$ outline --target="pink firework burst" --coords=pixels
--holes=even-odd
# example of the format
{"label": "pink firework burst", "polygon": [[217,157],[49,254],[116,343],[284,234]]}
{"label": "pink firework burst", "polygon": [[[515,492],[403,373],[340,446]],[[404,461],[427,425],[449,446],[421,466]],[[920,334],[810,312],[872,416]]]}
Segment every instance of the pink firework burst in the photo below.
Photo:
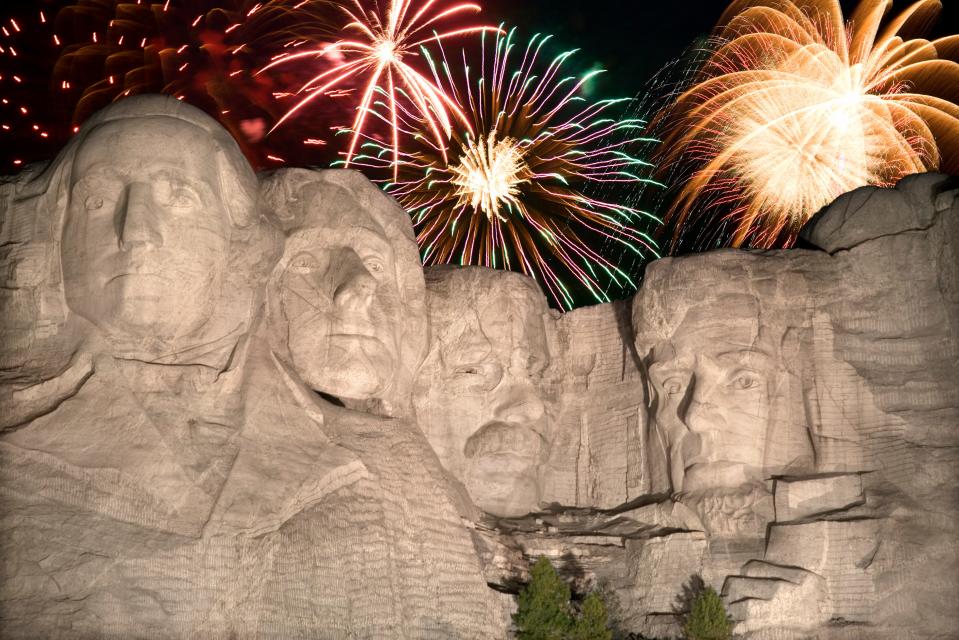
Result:
{"label": "pink firework burst", "polygon": [[259,73],[278,66],[306,60],[336,60],[333,66],[324,68],[300,87],[297,93],[298,101],[277,122],[271,131],[281,126],[314,101],[341,87],[345,82],[365,78],[365,84],[351,129],[352,137],[345,158],[346,167],[352,161],[370,115],[376,94],[382,94],[388,104],[388,117],[392,136],[393,166],[395,171],[398,164],[401,131],[397,124],[397,102],[405,99],[424,118],[432,135],[444,153],[452,130],[452,119],[456,118],[469,128],[471,123],[452,98],[409,62],[422,56],[417,48],[428,42],[484,31],[499,31],[495,26],[469,26],[440,31],[441,25],[461,15],[479,12],[478,4],[462,3],[449,6],[435,0],[425,0],[414,11],[413,0],[390,0],[385,12],[376,3],[367,8],[358,0],[352,0],[352,6],[341,7],[350,21],[341,30],[356,35],[301,51],[284,53],[262,68]]}

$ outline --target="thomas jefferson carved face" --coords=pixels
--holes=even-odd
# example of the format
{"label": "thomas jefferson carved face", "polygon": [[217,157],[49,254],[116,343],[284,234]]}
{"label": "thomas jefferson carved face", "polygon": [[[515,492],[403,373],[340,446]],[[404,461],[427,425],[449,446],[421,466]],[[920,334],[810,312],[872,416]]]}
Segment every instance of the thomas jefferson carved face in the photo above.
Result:
{"label": "thomas jefferson carved face", "polygon": [[548,419],[543,374],[549,360],[544,318],[547,311],[545,300],[533,282],[514,274],[477,269],[433,270],[427,274],[430,316],[433,323],[433,344],[414,396],[420,424],[445,467],[465,485],[474,502],[485,511],[506,517],[523,515],[537,509],[541,491],[539,474],[548,452],[547,439]]}
{"label": "thomas jefferson carved face", "polygon": [[[283,270],[279,284],[280,307],[287,330],[290,355],[297,371],[312,388],[342,399],[363,400],[381,396],[394,381],[398,365],[403,309],[400,298],[396,259],[390,240],[382,227],[357,204],[349,210],[339,210],[289,235],[281,264]],[[322,198],[324,193],[320,188],[307,185],[299,196],[309,208],[311,199]]]}
{"label": "thomas jefferson carved face", "polygon": [[71,309],[107,332],[170,339],[194,332],[210,318],[227,255],[231,232],[230,218],[221,198],[215,142],[199,127],[173,118],[151,117],[104,123],[92,131],[78,150],[74,162],[61,249],[66,297]]}

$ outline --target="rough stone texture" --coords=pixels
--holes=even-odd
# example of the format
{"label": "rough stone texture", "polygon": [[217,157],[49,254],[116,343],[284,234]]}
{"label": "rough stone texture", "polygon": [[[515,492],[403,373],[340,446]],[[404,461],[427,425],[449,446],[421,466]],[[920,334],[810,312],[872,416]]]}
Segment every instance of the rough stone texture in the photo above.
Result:
{"label": "rough stone texture", "polygon": [[570,506],[609,509],[650,493],[646,459],[646,432],[645,387],[632,346],[628,304],[621,302],[582,308],[565,314],[558,320],[557,379],[561,401],[552,457],[548,467],[545,501]]}
{"label": "rough stone texture", "polygon": [[787,522],[850,508],[864,503],[865,499],[863,494],[862,477],[858,474],[839,474],[805,479],[780,479],[775,481],[775,519],[779,522]]}
{"label": "rough stone texture", "polygon": [[[723,591],[741,632],[752,638],[952,638],[959,623],[959,564],[955,534],[959,520],[959,259],[959,210],[954,183],[939,175],[909,177],[894,190],[867,189],[844,196],[815,219],[803,237],[823,247],[769,252],[721,251],[652,263],[629,316],[612,304],[577,311],[560,318],[557,352],[560,407],[547,492],[555,503],[544,513],[492,522],[511,554],[501,554],[497,582],[507,586],[523,580],[522,568],[503,564],[519,548],[527,559],[547,554],[582,593],[598,584],[613,595],[619,628],[657,637],[677,636],[684,591],[699,578]],[[618,384],[618,376],[590,378],[597,362],[616,363],[612,370],[649,372],[649,385],[618,390],[613,403],[639,398],[649,412],[640,435],[645,445],[641,492],[627,490],[629,430],[613,429],[618,447],[606,445],[608,466],[584,464],[579,452],[591,450],[593,431],[582,426],[610,400],[592,401]],[[635,335],[637,364],[622,357]],[[623,317],[632,322],[635,331],[621,331]],[[565,452],[567,462],[554,464],[558,452]]]}
{"label": "rough stone texture", "polygon": [[550,556],[580,593],[598,586],[609,595],[618,628],[660,637],[676,635],[689,592],[702,582],[721,589],[742,633],[751,638],[954,638],[959,620],[959,509],[959,189],[942,175],[908,177],[894,190],[863,189],[843,196],[814,219],[803,233],[805,249],[770,252],[722,251],[654,262],[636,299],[557,315],[529,278],[481,269],[432,269],[424,280],[407,215],[357,173],[285,170],[256,179],[222,128],[177,100],[152,97],[119,102],[94,118],[55,161],[0,183],[0,635],[13,638],[248,637],[504,638],[510,598],[489,588],[518,591],[535,556]]}
{"label": "rough stone texture", "polygon": [[535,282],[521,275],[478,268],[435,267],[427,270],[428,304],[432,334],[432,347],[418,377],[414,402],[419,423],[444,466],[463,484],[474,502],[487,512],[501,516],[519,516],[536,510],[543,498],[545,465],[554,437],[556,396],[545,376],[553,358],[549,343],[554,342],[555,316]]}
{"label": "rough stone texture", "polygon": [[[739,630],[760,637],[787,637],[791,634],[825,637],[933,637],[954,632],[959,606],[945,598],[959,588],[956,542],[959,439],[959,267],[954,248],[959,239],[959,208],[955,183],[940,175],[908,177],[894,190],[863,189],[842,197],[813,220],[803,237],[831,253],[799,250],[761,253],[721,252],[653,263],[632,308],[638,350],[650,371],[654,431],[651,473],[660,465],[683,503],[706,488],[715,497],[747,482],[770,490],[776,510],[754,509],[758,524],[769,524],[763,554],[726,578],[703,575],[718,588],[722,582]],[[716,536],[714,514],[697,502],[706,530]],[[749,528],[719,536],[742,538]],[[724,358],[739,349],[735,363],[724,364]],[[720,311],[724,328],[718,331],[715,314]],[[942,559],[936,567],[929,562],[930,554]]]}
{"label": "rough stone texture", "polygon": [[[285,172],[264,178],[263,187],[274,225],[255,209],[258,183],[229,136],[207,116],[171,98],[147,97],[122,101],[95,116],[47,171],[15,182],[3,217],[4,269],[16,300],[3,308],[4,330],[23,337],[17,344],[44,348],[25,361],[15,348],[4,361],[0,447],[0,636],[14,638],[347,638],[490,638],[505,634],[504,604],[486,584],[476,549],[462,519],[471,507],[448,478],[410,414],[412,374],[425,354],[427,332],[421,267],[407,214],[355,172]],[[36,304],[46,296],[62,301],[55,309]]]}

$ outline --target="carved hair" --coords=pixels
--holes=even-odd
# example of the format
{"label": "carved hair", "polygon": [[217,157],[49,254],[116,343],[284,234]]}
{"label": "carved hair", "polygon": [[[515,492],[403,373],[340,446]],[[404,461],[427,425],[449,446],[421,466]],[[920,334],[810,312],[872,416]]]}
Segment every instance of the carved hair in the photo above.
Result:
{"label": "carved hair", "polygon": [[124,99],[108,106],[93,115],[50,165],[27,184],[18,198],[22,199],[55,194],[60,219],[56,228],[61,224],[68,198],[74,157],[91,133],[101,125],[122,120],[158,117],[178,120],[201,129],[211,137],[216,149],[217,176],[221,179],[219,196],[224,199],[233,227],[245,228],[257,220],[256,208],[257,186],[255,174],[235,141],[219,123],[199,109],[170,96],[158,95],[141,95]]}
{"label": "carved hair", "polygon": [[[425,268],[427,288],[427,305],[431,312],[431,328],[434,334],[433,344],[439,344],[452,337],[446,334],[456,328],[443,323],[445,317],[463,317],[461,310],[464,304],[463,292],[468,292],[470,307],[479,309],[496,302],[505,295],[513,305],[528,305],[531,298],[537,299],[536,306],[548,313],[548,304],[541,289],[532,278],[518,273],[496,270],[477,266],[463,267],[448,265]],[[439,313],[440,310],[449,310],[451,313]]]}

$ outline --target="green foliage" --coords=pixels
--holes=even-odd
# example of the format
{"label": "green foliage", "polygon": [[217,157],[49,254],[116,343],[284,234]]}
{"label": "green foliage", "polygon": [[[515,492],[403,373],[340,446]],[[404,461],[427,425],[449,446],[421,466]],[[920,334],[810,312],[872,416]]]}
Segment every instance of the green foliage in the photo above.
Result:
{"label": "green foliage", "polygon": [[603,600],[599,593],[593,592],[586,597],[581,606],[579,616],[576,620],[569,635],[567,640],[612,640],[612,632],[608,627],[608,620],[607,609]]}
{"label": "green foliage", "polygon": [[520,593],[518,610],[513,619],[518,631],[516,636],[520,640],[563,640],[572,627],[573,621],[570,610],[570,589],[562,580],[546,557],[540,557],[531,569],[531,580],[528,586]]}
{"label": "green foliage", "polygon": [[721,599],[713,588],[706,586],[693,600],[691,609],[686,619],[684,631],[688,640],[730,640],[732,631],[732,623],[727,614]]}
{"label": "green foliage", "polygon": [[548,559],[541,556],[532,567],[530,584],[520,593],[518,611],[513,617],[519,640],[612,640],[612,633],[608,628],[608,612],[602,596],[597,592],[590,593],[581,604],[579,615],[574,615],[570,600],[570,588],[560,577]]}

